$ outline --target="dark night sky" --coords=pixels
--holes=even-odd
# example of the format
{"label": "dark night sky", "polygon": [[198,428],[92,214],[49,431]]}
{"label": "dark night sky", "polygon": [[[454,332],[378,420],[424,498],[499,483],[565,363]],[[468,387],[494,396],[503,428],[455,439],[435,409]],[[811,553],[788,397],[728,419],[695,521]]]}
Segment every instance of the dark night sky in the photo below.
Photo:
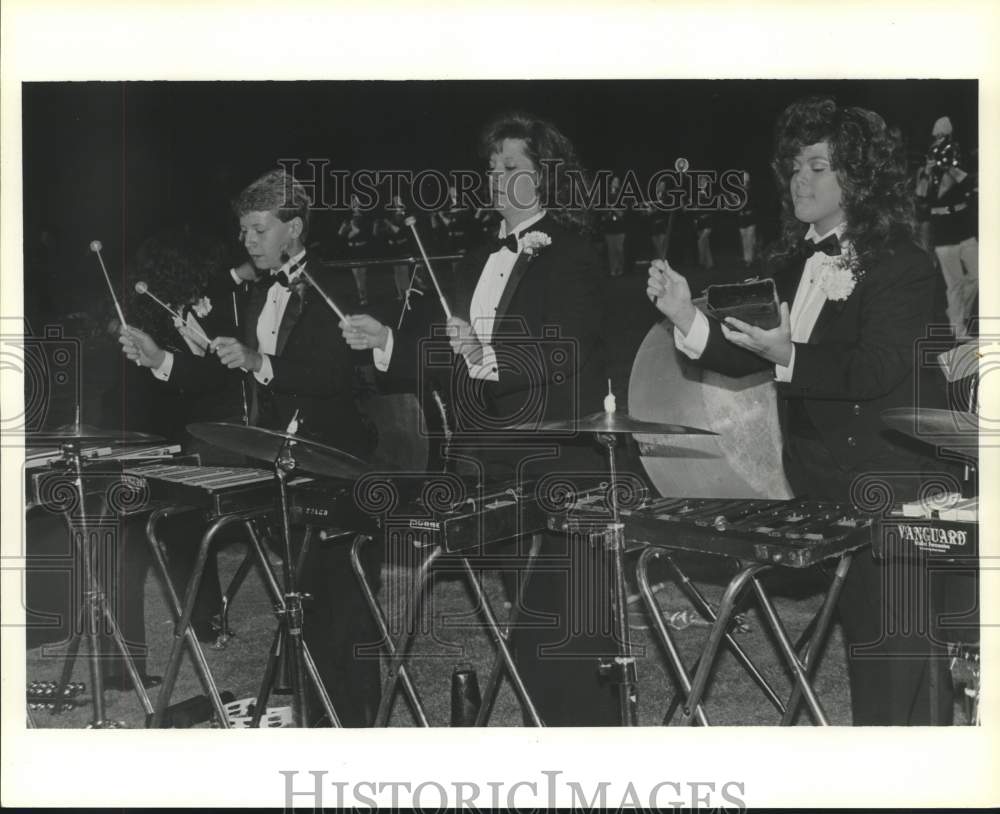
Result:
{"label": "dark night sky", "polygon": [[913,153],[923,152],[934,118],[950,114],[967,152],[975,144],[977,84],[973,81],[830,81],[726,80],[574,81],[94,83],[28,83],[23,86],[23,120],[26,247],[40,228],[54,229],[58,241],[85,252],[90,238],[103,239],[109,264],[126,262],[143,239],[158,229],[187,220],[215,229],[229,229],[227,200],[244,185],[281,158],[328,159],[331,167],[350,169],[482,169],[475,155],[476,135],[483,124],[498,112],[519,108],[551,119],[572,138],[588,168],[634,169],[641,178],[685,155],[697,168],[748,168],[758,180],[758,193],[768,196],[771,184],[766,172],[773,121],[792,100],[815,93],[834,95],[838,102],[874,108],[902,131]]}

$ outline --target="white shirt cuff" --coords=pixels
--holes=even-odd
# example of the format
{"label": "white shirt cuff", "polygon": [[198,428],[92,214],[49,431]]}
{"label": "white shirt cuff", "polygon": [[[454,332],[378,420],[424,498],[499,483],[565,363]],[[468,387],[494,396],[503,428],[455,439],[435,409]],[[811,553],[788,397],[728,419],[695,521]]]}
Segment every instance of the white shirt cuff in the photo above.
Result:
{"label": "white shirt cuff", "polygon": [[701,310],[696,310],[695,318],[686,336],[675,326],[674,331],[674,340],[676,348],[695,361],[701,357],[707,345],[710,333],[710,328],[707,316]]}
{"label": "white shirt cuff", "polygon": [[394,345],[394,334],[392,329],[388,329],[388,340],[387,338],[385,349],[373,348],[373,360],[376,369],[381,372],[386,372],[389,368]]}
{"label": "white shirt cuff", "polygon": [[473,364],[466,358],[466,362],[470,377],[476,379],[490,381],[499,381],[498,366],[495,351],[490,345],[482,345],[482,360],[477,364]]}
{"label": "white shirt cuff", "polygon": [[153,375],[162,381],[168,381],[172,372],[174,357],[173,353],[169,351],[165,351],[164,359],[158,367],[152,369]]}
{"label": "white shirt cuff", "polygon": [[795,346],[793,343],[790,359],[787,366],[775,365],[775,380],[781,382],[791,382],[793,375],[795,360]]}
{"label": "white shirt cuff", "polygon": [[262,359],[261,367],[259,371],[254,372],[254,376],[262,385],[268,385],[273,378],[273,373],[270,355],[261,353]]}

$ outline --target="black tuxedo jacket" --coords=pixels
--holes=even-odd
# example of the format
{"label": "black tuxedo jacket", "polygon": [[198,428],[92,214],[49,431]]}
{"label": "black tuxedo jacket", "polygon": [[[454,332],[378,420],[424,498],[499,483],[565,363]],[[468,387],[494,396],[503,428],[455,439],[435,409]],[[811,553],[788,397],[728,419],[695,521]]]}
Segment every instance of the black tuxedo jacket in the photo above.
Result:
{"label": "black tuxedo jacket", "polygon": [[[357,455],[363,455],[370,451],[370,438],[353,398],[353,357],[340,332],[336,315],[310,285],[305,284],[293,290],[279,327],[275,352],[271,358],[273,378],[267,386],[260,384],[251,373],[246,376],[251,399],[250,419],[252,424],[283,431],[299,409],[299,434]],[[214,355],[203,357],[177,355],[170,380],[183,390],[201,391],[213,387],[225,370]],[[257,324],[271,285],[270,277],[251,285],[244,299],[241,342],[257,349]],[[335,281],[332,273],[311,262],[306,268],[319,285],[336,300]]]}
{"label": "black tuxedo jacket", "polygon": [[[491,445],[515,445],[532,436],[527,432],[521,439],[501,431],[503,427],[569,419],[601,410],[606,389],[604,346],[604,276],[599,259],[587,240],[546,216],[523,232],[542,232],[552,241],[532,254],[520,253],[499,303],[491,345],[497,356],[498,381],[471,379],[464,359],[452,359],[447,340],[442,338],[443,311],[434,308],[432,321],[413,319],[399,331],[395,339],[390,374],[419,379],[424,387],[434,385],[449,406],[457,441],[489,439]],[[456,272],[451,303],[454,315],[469,321],[472,296],[490,253],[487,246],[479,246],[462,260]]]}
{"label": "black tuxedo jacket", "polygon": [[[845,488],[855,476],[865,472],[900,471],[923,466],[918,449],[906,443],[898,434],[887,431],[881,419],[882,411],[893,407],[944,406],[944,380],[937,366],[919,358],[917,341],[927,336],[928,327],[945,323],[940,279],[926,254],[912,243],[899,241],[883,252],[865,273],[846,300],[825,302],[807,343],[796,343],[792,381],[776,383],[782,427],[785,434],[804,423],[814,430],[838,466]],[[726,375],[739,376],[771,366],[767,361],[725,340],[718,322],[710,318],[710,337],[700,363]],[[771,269],[780,300],[792,304],[805,264],[801,259]]]}

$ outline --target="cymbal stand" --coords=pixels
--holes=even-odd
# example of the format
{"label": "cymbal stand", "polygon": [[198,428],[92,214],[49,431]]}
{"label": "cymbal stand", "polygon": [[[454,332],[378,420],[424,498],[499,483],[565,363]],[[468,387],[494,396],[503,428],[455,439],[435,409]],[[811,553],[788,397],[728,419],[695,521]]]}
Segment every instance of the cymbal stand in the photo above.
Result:
{"label": "cymbal stand", "polygon": [[615,454],[616,436],[611,433],[597,433],[597,440],[607,448],[610,478],[609,491],[612,517],[605,530],[603,540],[605,547],[612,555],[613,583],[611,587],[612,593],[614,621],[619,652],[613,659],[604,661],[601,666],[601,673],[608,676],[618,689],[620,715],[623,726],[637,726],[637,670],[631,643],[628,621],[627,594],[625,583],[624,553],[625,549],[624,525],[621,521],[618,503]]}
{"label": "cymbal stand", "polygon": [[[250,535],[264,566],[265,577],[277,602],[276,613],[279,623],[269,655],[264,677],[258,695],[251,726],[258,727],[278,672],[277,667],[283,655],[289,660],[294,720],[298,727],[308,726],[310,720],[306,687],[307,674],[318,694],[325,713],[333,726],[339,727],[340,723],[308,648],[303,639],[303,601],[311,598],[297,590],[297,567],[292,555],[291,533],[287,487],[287,476],[297,468],[293,451],[294,441],[286,438],[274,462],[275,474],[279,486],[283,544],[282,574],[284,587],[283,592],[276,584],[262,549],[255,535]],[[303,549],[299,561],[304,561],[305,553]],[[294,418],[291,426],[298,424]],[[302,545],[308,545],[308,539]]]}
{"label": "cymbal stand", "polygon": [[82,639],[86,637],[89,655],[93,713],[90,728],[117,728],[119,723],[105,719],[99,631],[101,617],[106,621],[112,640],[122,656],[131,681],[146,714],[153,713],[153,707],[114,615],[109,607],[102,587],[94,573],[95,546],[91,540],[87,521],[86,496],[83,480],[81,441],[75,439],[61,443],[62,461],[71,472],[78,502],[78,513],[74,518],[72,504],[64,510],[69,535],[74,546],[77,564],[81,571],[83,590],[55,697],[62,697],[71,677]]}

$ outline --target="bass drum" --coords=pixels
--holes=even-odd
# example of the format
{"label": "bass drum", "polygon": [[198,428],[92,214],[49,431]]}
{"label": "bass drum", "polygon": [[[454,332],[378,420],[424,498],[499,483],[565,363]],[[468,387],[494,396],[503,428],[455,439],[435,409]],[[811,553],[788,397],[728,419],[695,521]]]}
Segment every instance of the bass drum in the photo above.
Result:
{"label": "bass drum", "polygon": [[636,419],[677,423],[713,430],[718,436],[670,436],[636,435],[642,463],[654,485],[663,496],[789,499],[792,495],[781,465],[782,446],[772,374],[767,371],[736,379],[703,369],[674,348],[672,323],[665,319],[651,328],[638,352],[631,371],[628,399],[629,414]]}

